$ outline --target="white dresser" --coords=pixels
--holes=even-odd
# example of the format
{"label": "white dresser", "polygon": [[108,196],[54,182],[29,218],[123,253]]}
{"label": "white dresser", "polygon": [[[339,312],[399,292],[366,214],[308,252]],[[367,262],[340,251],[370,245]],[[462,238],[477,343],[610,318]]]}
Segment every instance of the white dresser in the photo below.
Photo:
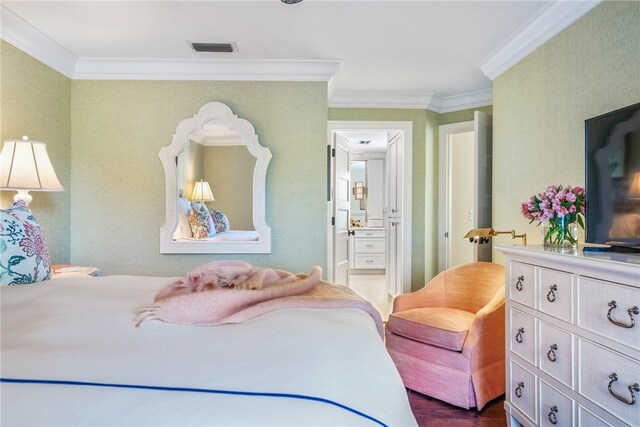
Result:
{"label": "white dresser", "polygon": [[506,257],[506,388],[505,407],[509,426],[640,426],[640,255],[582,252],[581,248],[563,253],[547,248],[533,246],[529,247],[497,247]]}
{"label": "white dresser", "polygon": [[354,229],[353,244],[352,246],[353,250],[351,258],[353,261],[351,268],[358,269],[385,269],[386,259],[386,245],[385,230],[382,228],[362,228],[358,229]]}

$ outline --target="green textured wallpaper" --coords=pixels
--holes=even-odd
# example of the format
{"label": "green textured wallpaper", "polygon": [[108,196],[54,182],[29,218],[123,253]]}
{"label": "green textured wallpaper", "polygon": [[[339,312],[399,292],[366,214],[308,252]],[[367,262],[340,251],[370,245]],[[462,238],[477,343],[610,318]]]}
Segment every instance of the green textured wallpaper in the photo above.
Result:
{"label": "green textured wallpaper", "polygon": [[[541,244],[541,230],[523,218],[519,211],[519,203],[552,184],[584,185],[584,120],[640,101],[640,2],[604,2],[584,17],[536,50],[494,81],[494,125],[493,220],[494,228],[528,232],[530,244]],[[502,239],[493,244],[508,243]]]}
{"label": "green textured wallpaper", "polygon": [[[26,134],[30,139],[45,142],[49,156],[57,176],[66,191],[60,192],[30,192],[34,199],[29,206],[44,230],[52,263],[68,263],[70,258],[70,243],[71,157],[71,133],[70,112],[71,81],[56,71],[36,60],[4,41],[0,41],[0,140],[20,139]],[[15,191],[0,191],[0,208],[6,208],[12,204]]]}
{"label": "green textured wallpaper", "polygon": [[[196,266],[212,260],[226,258],[243,259],[253,264],[306,273],[315,263],[326,269],[326,124],[327,120],[326,83],[266,82],[114,81],[72,81],[72,195],[71,258],[74,263],[99,266],[107,274],[179,275]],[[273,156],[267,173],[266,218],[272,229],[272,253],[256,255],[159,255],[159,229],[165,219],[164,174],[158,155],[160,148],[169,144],[178,122],[194,115],[203,104],[218,100],[228,105],[235,114],[253,124],[261,144],[269,148]]]}

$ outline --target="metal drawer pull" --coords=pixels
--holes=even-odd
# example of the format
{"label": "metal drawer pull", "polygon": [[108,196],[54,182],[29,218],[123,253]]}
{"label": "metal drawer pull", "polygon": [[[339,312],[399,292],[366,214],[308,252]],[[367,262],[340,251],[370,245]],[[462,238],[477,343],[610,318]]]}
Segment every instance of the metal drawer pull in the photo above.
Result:
{"label": "metal drawer pull", "polygon": [[612,384],[618,380],[617,374],[614,371],[609,377],[611,381],[609,382],[608,387],[609,393],[617,399],[623,402],[628,405],[634,405],[636,402],[636,397],[633,391],[640,392],[640,385],[637,383],[628,386],[631,396],[631,400],[627,400],[627,399],[615,393],[612,389]]}
{"label": "metal drawer pull", "polygon": [[523,338],[524,328],[522,327],[518,329],[518,333],[516,334],[516,338],[515,338],[518,343],[522,343],[523,342]]}
{"label": "metal drawer pull", "polygon": [[558,409],[555,405],[550,408],[550,411],[548,415],[549,422],[554,425],[558,422],[556,414],[558,413]]}
{"label": "metal drawer pull", "polygon": [[630,324],[624,324],[626,323],[616,321],[611,318],[611,312],[617,307],[616,300],[611,300],[608,305],[610,308],[607,313],[607,317],[610,322],[615,325],[620,327],[627,328],[633,328],[635,324],[635,320],[633,316],[634,314],[636,315],[640,314],[640,309],[636,306],[633,307],[627,310],[627,312],[630,318]]}
{"label": "metal drawer pull", "polygon": [[550,290],[547,295],[547,299],[549,302],[553,302],[556,300],[556,296],[555,293],[558,289],[557,285],[555,284],[550,287]]}
{"label": "metal drawer pull", "polygon": [[555,362],[557,359],[555,352],[556,350],[557,352],[558,348],[557,344],[552,344],[550,347],[550,349],[547,354],[548,359],[552,362]]}
{"label": "metal drawer pull", "polygon": [[525,387],[524,382],[520,382],[519,381],[518,386],[515,390],[515,393],[516,397],[521,398],[522,396],[522,389]]}
{"label": "metal drawer pull", "polygon": [[523,290],[523,286],[522,282],[524,281],[524,275],[522,275],[517,278],[516,286],[515,284],[515,286],[518,291],[522,291]]}

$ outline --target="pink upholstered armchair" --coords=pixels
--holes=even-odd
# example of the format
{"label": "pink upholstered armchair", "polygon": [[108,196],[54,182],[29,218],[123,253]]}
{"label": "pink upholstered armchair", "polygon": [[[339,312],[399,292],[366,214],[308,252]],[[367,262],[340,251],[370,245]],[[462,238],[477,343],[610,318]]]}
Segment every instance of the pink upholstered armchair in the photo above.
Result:
{"label": "pink upholstered armchair", "polygon": [[479,262],[456,266],[439,274],[423,288],[415,292],[397,296],[393,304],[393,311],[386,325],[386,342],[387,348],[398,369],[406,387],[463,408],[475,407],[479,410],[489,401],[503,394],[505,389],[505,315],[504,311],[505,291],[504,267],[494,263]]}

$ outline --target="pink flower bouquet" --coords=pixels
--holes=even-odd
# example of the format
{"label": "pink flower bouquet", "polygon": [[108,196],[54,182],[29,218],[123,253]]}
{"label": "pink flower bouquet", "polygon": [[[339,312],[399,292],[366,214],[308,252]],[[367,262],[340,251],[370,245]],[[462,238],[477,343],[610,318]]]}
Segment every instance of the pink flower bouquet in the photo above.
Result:
{"label": "pink flower bouquet", "polygon": [[521,203],[521,214],[531,222],[538,221],[540,225],[548,221],[549,227],[545,229],[544,243],[577,245],[577,233],[572,233],[568,226],[576,223],[584,229],[585,196],[584,187],[575,187],[558,185],[548,187],[546,191],[533,196]]}

